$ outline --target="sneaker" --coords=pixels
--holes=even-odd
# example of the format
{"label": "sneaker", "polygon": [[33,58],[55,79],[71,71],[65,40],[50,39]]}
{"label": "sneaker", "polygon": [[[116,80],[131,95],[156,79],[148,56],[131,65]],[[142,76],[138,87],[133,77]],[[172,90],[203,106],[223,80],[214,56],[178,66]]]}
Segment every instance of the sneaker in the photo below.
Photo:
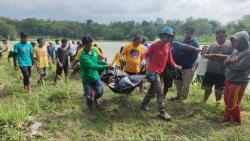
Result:
{"label": "sneaker", "polygon": [[142,104],[141,107],[141,109],[145,111],[149,111],[150,109],[148,105],[146,104]]}
{"label": "sneaker", "polygon": [[102,110],[102,107],[97,100],[98,99],[94,99],[93,103],[94,103],[96,109],[101,110]]}
{"label": "sneaker", "polygon": [[159,113],[158,117],[164,120],[169,121],[173,118],[167,113],[168,112],[163,111]]}
{"label": "sneaker", "polygon": [[188,102],[188,100],[186,99],[184,99],[180,101],[184,104],[187,104]]}

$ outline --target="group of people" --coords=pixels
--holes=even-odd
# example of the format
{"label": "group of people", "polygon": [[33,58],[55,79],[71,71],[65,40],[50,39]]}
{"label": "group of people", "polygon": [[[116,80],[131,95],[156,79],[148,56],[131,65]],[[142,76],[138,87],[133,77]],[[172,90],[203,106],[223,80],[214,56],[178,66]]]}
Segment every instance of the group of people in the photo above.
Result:
{"label": "group of people", "polygon": [[[11,54],[14,58],[14,65],[15,69],[20,69],[23,75],[23,80],[24,88],[31,92],[30,80],[31,68],[34,64],[40,76],[39,83],[44,83],[43,80],[47,73],[50,63],[56,62],[56,70],[55,83],[64,70],[65,77],[67,77],[69,68],[75,68],[76,64],[80,63],[80,75],[88,108],[92,110],[94,105],[98,108],[102,107],[97,100],[103,95],[103,86],[100,75],[103,70],[112,69],[116,66],[128,75],[146,75],[147,80],[150,84],[147,94],[144,97],[141,104],[141,110],[149,111],[149,103],[152,98],[156,97],[158,105],[159,117],[165,120],[170,120],[171,116],[166,112],[165,107],[166,95],[174,82],[177,92],[175,97],[170,98],[170,100],[178,100],[184,103],[188,101],[189,89],[196,72],[196,81],[200,83],[204,92],[204,96],[203,101],[206,102],[211,94],[214,86],[216,101],[220,102],[224,93],[225,113],[219,122],[241,123],[240,110],[240,105],[242,97],[248,84],[250,72],[250,63],[249,34],[245,31],[238,32],[227,40],[227,34],[225,30],[219,30],[215,33],[217,41],[209,46],[205,46],[201,48],[195,37],[193,28],[186,28],[184,32],[184,38],[182,42],[175,41],[175,32],[171,27],[166,27],[158,34],[159,40],[148,46],[144,37],[138,34],[134,35],[133,42],[121,48],[116,54],[112,63],[109,65],[100,48],[95,44],[93,46],[93,38],[87,35],[82,38],[81,42],[77,42],[77,46],[69,47],[67,39],[62,39],[60,45],[57,39],[55,46],[51,43],[45,47],[45,39],[37,39],[38,46],[33,47],[34,42],[31,44],[27,42],[28,34],[20,33],[21,41],[15,45]],[[143,89],[143,81],[139,86]],[[0,56],[3,50],[0,46]],[[18,65],[16,62],[18,59]]]}

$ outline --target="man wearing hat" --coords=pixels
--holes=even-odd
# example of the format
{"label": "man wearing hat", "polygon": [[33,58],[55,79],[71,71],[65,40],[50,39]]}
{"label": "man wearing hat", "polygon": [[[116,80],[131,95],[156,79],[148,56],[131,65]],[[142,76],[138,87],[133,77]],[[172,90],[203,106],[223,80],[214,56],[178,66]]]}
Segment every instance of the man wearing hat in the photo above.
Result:
{"label": "man wearing hat", "polygon": [[146,95],[143,100],[141,107],[143,110],[148,111],[149,109],[148,105],[151,99],[155,97],[155,95],[156,95],[158,106],[159,114],[160,112],[159,117],[165,120],[170,120],[171,116],[165,111],[164,104],[164,95],[161,87],[161,83],[160,76],[163,72],[168,62],[174,67],[180,69],[182,68],[174,62],[171,51],[171,46],[170,42],[174,35],[174,33],[173,29],[169,27],[164,27],[159,35],[160,41],[157,42],[151,45],[143,56],[142,55],[142,60],[141,65],[145,65],[146,59],[150,57],[148,66],[147,67],[147,71],[146,75],[148,80],[151,84],[147,94]]}
{"label": "man wearing hat", "polygon": [[[18,70],[18,65],[23,75],[23,81],[24,89],[25,89],[30,93],[31,93],[30,78],[31,74],[32,58],[32,46],[31,44],[27,42],[28,35],[24,33],[20,33],[21,41],[18,43],[14,45],[14,64],[15,70]],[[18,60],[18,64],[17,66],[16,60]]]}

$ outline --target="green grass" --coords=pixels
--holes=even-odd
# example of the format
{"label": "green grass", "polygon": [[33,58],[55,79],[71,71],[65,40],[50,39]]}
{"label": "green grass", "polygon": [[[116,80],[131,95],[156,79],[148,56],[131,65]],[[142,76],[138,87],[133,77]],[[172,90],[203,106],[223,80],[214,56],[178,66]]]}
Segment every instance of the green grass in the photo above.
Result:
{"label": "green grass", "polygon": [[[126,103],[121,103],[123,96],[113,93],[105,86],[105,94],[100,101],[104,107],[104,111],[98,111],[94,114],[90,114],[87,109],[82,94],[82,86],[80,81],[76,76],[68,80],[66,84],[60,82],[55,86],[52,81],[55,73],[54,68],[49,72],[45,85],[41,86],[36,84],[38,76],[35,70],[32,73],[32,81],[33,91],[32,95],[27,94],[23,89],[20,72],[14,71],[12,65],[8,65],[5,57],[0,63],[0,83],[4,83],[5,87],[0,93],[0,141],[19,140],[27,140],[30,132],[28,128],[26,128],[31,116],[33,121],[43,122],[42,131],[45,134],[41,137],[35,137],[31,140],[57,140],[64,141],[73,140],[71,141],[85,140],[89,141],[94,140],[125,140],[130,141],[159,140],[187,141],[190,140],[201,141],[209,140],[214,141],[229,140],[249,140],[250,128],[250,97],[249,93],[244,96],[242,104],[242,112],[244,123],[240,126],[227,126],[217,123],[217,118],[223,114],[224,105],[223,102],[217,107],[215,103],[214,96],[211,97],[207,104],[201,103],[202,95],[202,91],[197,85],[193,85],[190,91],[189,101],[186,105],[176,102],[170,102],[166,106],[167,111],[173,116],[173,120],[170,122],[163,121],[157,118],[156,102],[155,98],[150,104],[151,108],[150,112],[144,112],[139,109],[144,94],[139,92],[134,92],[129,98]],[[185,116],[191,109],[195,113],[190,117]],[[167,97],[172,97],[175,93],[174,87]]]}

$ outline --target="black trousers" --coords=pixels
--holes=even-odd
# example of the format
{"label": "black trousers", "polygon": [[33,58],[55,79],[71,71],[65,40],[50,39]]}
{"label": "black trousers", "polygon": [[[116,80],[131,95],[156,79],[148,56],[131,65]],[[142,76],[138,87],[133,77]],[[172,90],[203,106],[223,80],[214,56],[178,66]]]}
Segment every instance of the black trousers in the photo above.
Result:
{"label": "black trousers", "polygon": [[60,67],[58,64],[56,70],[56,75],[62,75],[62,73],[63,71],[66,77],[68,76],[68,65],[64,65],[63,67]]}
{"label": "black trousers", "polygon": [[20,69],[22,73],[23,77],[23,83],[25,86],[30,84],[31,69],[31,66],[20,66]]}

